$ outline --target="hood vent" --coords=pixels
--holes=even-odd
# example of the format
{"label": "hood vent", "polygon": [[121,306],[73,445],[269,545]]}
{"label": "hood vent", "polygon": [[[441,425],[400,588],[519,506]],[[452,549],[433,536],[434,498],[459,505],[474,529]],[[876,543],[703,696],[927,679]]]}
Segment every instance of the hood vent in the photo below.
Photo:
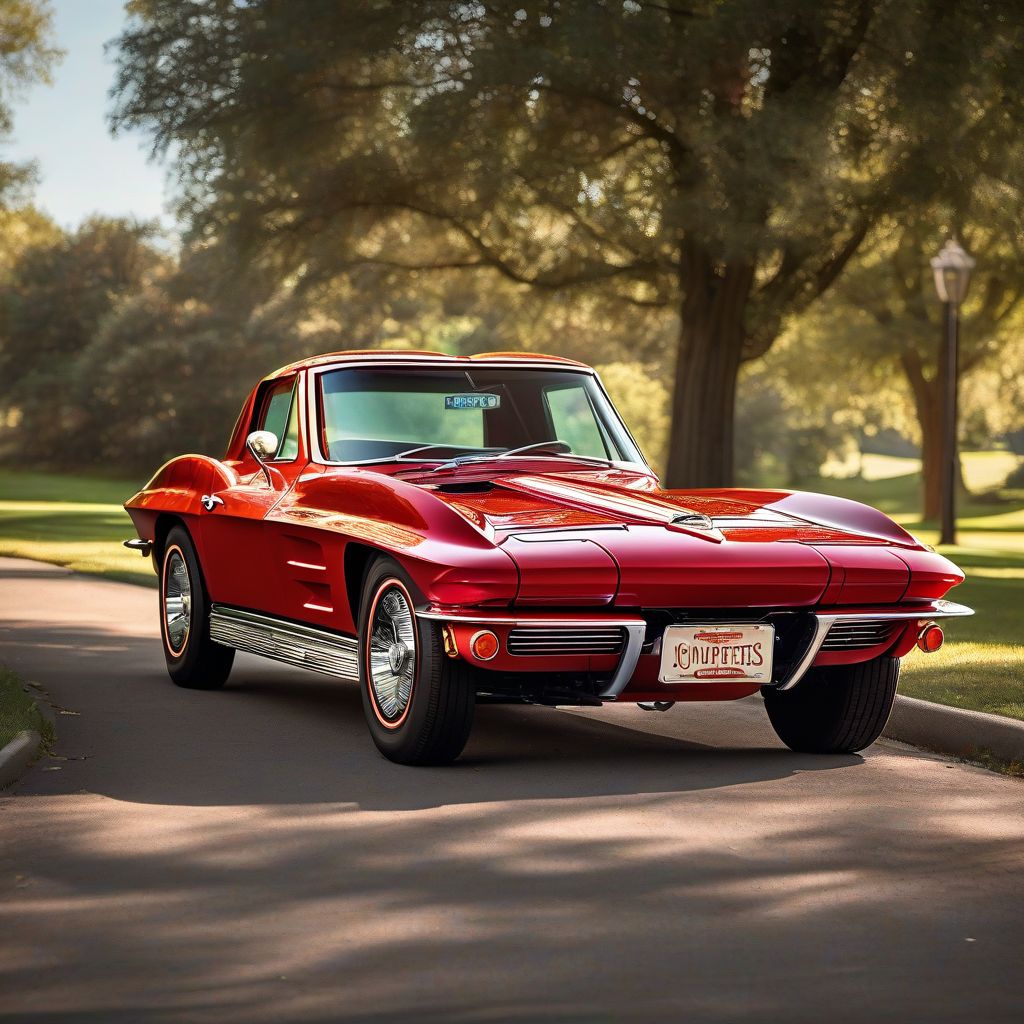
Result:
{"label": "hood vent", "polygon": [[469,481],[465,482],[454,482],[441,484],[436,487],[435,490],[442,493],[451,494],[468,494],[487,493],[495,489],[495,485],[490,481]]}

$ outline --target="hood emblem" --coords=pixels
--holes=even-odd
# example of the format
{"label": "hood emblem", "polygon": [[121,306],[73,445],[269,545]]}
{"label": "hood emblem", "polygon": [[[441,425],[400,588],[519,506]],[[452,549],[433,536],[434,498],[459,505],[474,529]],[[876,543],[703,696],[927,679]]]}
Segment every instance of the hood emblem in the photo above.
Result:
{"label": "hood emblem", "polygon": [[714,524],[711,518],[704,514],[689,512],[674,515],[671,519],[671,524],[683,526],[694,529],[703,530],[710,530],[714,529]]}

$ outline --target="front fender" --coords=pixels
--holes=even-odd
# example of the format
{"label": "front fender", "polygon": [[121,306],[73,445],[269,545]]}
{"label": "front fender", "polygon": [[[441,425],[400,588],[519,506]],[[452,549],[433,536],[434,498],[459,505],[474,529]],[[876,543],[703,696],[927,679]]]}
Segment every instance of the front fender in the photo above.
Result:
{"label": "front fender", "polygon": [[849,499],[819,493],[795,491],[779,493],[776,499],[765,503],[763,507],[787,515],[823,526],[842,529],[902,546],[921,549],[922,545],[909,533],[882,512],[868,505]]}

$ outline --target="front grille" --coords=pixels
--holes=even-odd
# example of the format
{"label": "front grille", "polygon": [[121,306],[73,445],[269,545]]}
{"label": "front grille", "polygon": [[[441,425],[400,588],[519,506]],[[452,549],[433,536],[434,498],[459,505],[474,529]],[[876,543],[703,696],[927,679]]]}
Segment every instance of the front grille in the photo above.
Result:
{"label": "front grille", "polygon": [[821,648],[822,651],[850,651],[867,649],[891,642],[900,624],[891,620],[853,619],[849,621],[839,620],[832,625]]}
{"label": "front grille", "polygon": [[624,630],[620,627],[592,626],[519,626],[510,630],[506,647],[511,656],[616,655],[621,653],[624,643]]}

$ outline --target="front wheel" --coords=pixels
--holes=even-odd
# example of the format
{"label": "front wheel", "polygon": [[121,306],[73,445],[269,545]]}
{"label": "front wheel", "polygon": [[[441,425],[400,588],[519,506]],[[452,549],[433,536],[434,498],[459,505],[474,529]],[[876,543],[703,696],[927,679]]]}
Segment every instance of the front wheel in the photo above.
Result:
{"label": "front wheel", "polygon": [[864,749],[876,740],[886,725],[895,699],[900,665],[898,658],[881,657],[867,662],[851,665],[823,667],[811,670],[792,691],[780,691],[766,688],[762,691],[768,716],[779,738],[794,751],[826,754],[851,753]]}
{"label": "front wheel", "polygon": [[170,531],[164,546],[161,568],[160,607],[160,622],[167,670],[173,682],[182,687],[201,689],[215,689],[221,687],[227,679],[233,663],[234,649],[214,642],[209,635],[209,603],[196,550],[189,534],[182,526],[177,526]]}
{"label": "front wheel", "polygon": [[383,755],[394,762],[409,765],[437,765],[450,763],[459,756],[468,738],[472,724],[476,697],[472,669],[462,661],[449,658],[443,651],[439,631],[433,622],[418,620],[414,612],[413,583],[394,559],[380,558],[372,565],[365,578],[361,597],[359,645],[361,690],[364,712],[373,741]]}

